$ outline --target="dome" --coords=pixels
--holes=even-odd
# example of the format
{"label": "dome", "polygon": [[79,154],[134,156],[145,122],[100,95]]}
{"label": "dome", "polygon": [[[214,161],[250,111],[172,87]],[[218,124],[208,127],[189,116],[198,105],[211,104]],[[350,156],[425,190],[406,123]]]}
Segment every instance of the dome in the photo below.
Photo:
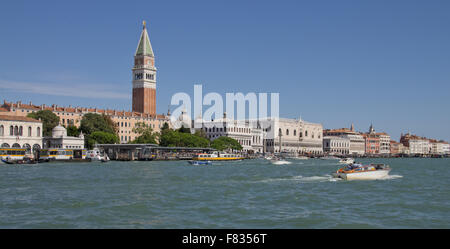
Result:
{"label": "dome", "polygon": [[191,119],[188,114],[187,116],[186,108],[184,108],[180,116],[179,117],[178,121],[179,121],[181,126],[185,128],[191,128]]}
{"label": "dome", "polygon": [[67,135],[66,127],[65,129],[63,126],[59,125],[55,127],[52,130],[52,137],[66,137]]}

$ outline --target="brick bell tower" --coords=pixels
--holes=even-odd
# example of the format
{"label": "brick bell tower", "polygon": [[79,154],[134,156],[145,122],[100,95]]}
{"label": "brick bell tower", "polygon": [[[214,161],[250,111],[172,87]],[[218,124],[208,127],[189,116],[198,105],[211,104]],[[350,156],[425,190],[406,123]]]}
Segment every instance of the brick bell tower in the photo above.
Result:
{"label": "brick bell tower", "polygon": [[156,68],[154,62],[154,56],[147,30],[145,20],[143,23],[143,28],[134,58],[134,66],[132,70],[133,75],[132,86],[133,84],[132,111],[153,115],[156,115]]}

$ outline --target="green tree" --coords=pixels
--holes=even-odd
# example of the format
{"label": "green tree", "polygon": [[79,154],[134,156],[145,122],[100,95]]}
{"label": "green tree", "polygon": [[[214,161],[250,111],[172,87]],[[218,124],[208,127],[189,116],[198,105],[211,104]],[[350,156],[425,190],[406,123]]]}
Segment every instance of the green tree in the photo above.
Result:
{"label": "green tree", "polygon": [[75,126],[74,125],[70,125],[66,128],[67,132],[67,135],[70,136],[78,137],[80,133],[79,129]]}
{"label": "green tree", "polygon": [[96,131],[88,135],[87,138],[87,143],[86,143],[88,148],[93,148],[95,144],[112,144],[119,143],[119,137],[115,134],[107,132],[100,131]]}
{"label": "green tree", "polygon": [[207,139],[193,134],[176,131],[170,130],[165,132],[160,136],[160,143],[158,143],[162,146],[171,147],[209,147],[209,140]]}
{"label": "green tree", "polygon": [[110,133],[115,134],[117,133],[117,128],[115,124],[108,115],[92,113],[88,113],[83,116],[83,117],[80,124],[80,131],[82,131],[85,135],[89,135],[96,131],[101,131]]}
{"label": "green tree", "polygon": [[155,144],[157,143],[157,139],[158,137],[157,133],[153,132],[153,129],[148,125],[142,122],[137,122],[139,123],[136,123],[134,128],[132,129],[134,133],[135,133],[140,135],[134,140],[129,142],[129,143],[136,144],[149,144],[147,143]]}
{"label": "green tree", "polygon": [[59,124],[59,122],[60,118],[50,110],[40,110],[40,111],[32,113],[30,113],[26,116],[36,119],[40,119],[43,123],[43,136],[51,136],[52,134],[52,129]]}
{"label": "green tree", "polygon": [[[92,149],[95,143],[101,144],[104,143],[118,143],[119,139],[117,135],[117,128],[115,124],[109,116],[102,114],[102,115],[94,113],[88,113],[83,116],[81,121],[79,130],[85,134],[85,141],[87,148]],[[102,133],[96,133],[97,132],[104,132]],[[95,137],[93,136],[95,132]],[[103,134],[105,133],[110,135]]]}
{"label": "green tree", "polygon": [[223,136],[216,139],[211,143],[211,147],[220,151],[229,150],[229,149],[234,150],[242,150],[243,148],[240,143],[236,140],[230,137]]}

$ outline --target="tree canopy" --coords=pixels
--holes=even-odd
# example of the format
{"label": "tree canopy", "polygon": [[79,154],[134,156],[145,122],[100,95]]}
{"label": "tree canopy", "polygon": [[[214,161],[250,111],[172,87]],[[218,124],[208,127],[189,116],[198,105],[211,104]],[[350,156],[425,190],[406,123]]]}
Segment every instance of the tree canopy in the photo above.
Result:
{"label": "tree canopy", "polygon": [[171,147],[209,147],[209,140],[207,139],[193,134],[187,133],[172,130],[168,130],[161,134],[160,139],[160,143],[158,143],[162,146]]}
{"label": "tree canopy", "polygon": [[100,131],[96,131],[88,135],[86,140],[87,142],[86,144],[88,148],[93,148],[95,144],[112,144],[119,143],[119,139],[117,135],[116,134]]}
{"label": "tree canopy", "polygon": [[157,142],[158,134],[154,132],[152,128],[148,125],[142,122],[138,122],[133,129],[134,133],[138,134],[138,135],[135,140],[129,142],[129,143],[136,144],[149,144],[147,143],[156,144]]}
{"label": "tree canopy", "polygon": [[66,128],[67,132],[67,136],[71,136],[78,137],[80,133],[79,129],[75,126],[74,125],[70,125]]}
{"label": "tree canopy", "polygon": [[242,150],[243,148],[240,143],[236,140],[230,137],[223,136],[216,139],[211,143],[211,147],[220,151],[229,150],[229,149],[234,150]]}
{"label": "tree canopy", "polygon": [[36,119],[41,119],[41,120],[43,124],[43,136],[51,136],[52,134],[52,129],[58,125],[59,123],[60,118],[50,110],[41,110],[36,112],[30,113],[26,116]]}
{"label": "tree canopy", "polygon": [[88,135],[91,134],[96,131],[101,131],[116,134],[117,130],[115,123],[111,120],[110,116],[93,113],[88,113],[83,116],[83,117],[80,124],[80,129],[83,133]]}
{"label": "tree canopy", "polygon": [[85,140],[87,148],[92,149],[95,143],[101,144],[110,143],[119,143],[119,139],[117,135],[117,128],[115,124],[108,115],[102,115],[94,113],[88,113],[83,116],[81,121],[79,130],[85,134]]}

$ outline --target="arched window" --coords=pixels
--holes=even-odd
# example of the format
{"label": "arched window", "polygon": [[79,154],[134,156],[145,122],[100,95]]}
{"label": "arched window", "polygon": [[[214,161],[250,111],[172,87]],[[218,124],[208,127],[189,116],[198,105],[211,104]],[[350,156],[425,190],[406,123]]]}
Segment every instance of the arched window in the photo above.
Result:
{"label": "arched window", "polygon": [[41,135],[41,131],[40,127],[37,127],[37,137],[40,137]]}
{"label": "arched window", "polygon": [[1,148],[10,148],[10,145],[7,143],[3,143],[1,146]]}
{"label": "arched window", "polygon": [[31,137],[32,135],[32,128],[30,127],[28,127],[28,136]]}
{"label": "arched window", "polygon": [[314,138],[314,131],[312,134],[312,138]]}
{"label": "arched window", "polygon": [[17,135],[22,136],[23,136],[23,126],[20,126],[19,129],[19,134]]}
{"label": "arched window", "polygon": [[305,137],[309,136],[308,135],[308,131],[305,131]]}
{"label": "arched window", "polygon": [[286,129],[286,135],[289,135],[289,129]]}
{"label": "arched window", "polygon": [[300,132],[299,135],[300,138],[303,137],[303,132]]}
{"label": "arched window", "polygon": [[34,144],[32,148],[33,150],[33,152],[39,151],[41,148],[42,147],[38,144]]}
{"label": "arched window", "polygon": [[15,126],[14,129],[14,136],[17,136],[19,134],[19,130],[18,126]]}
{"label": "arched window", "polygon": [[279,136],[283,135],[282,134],[282,131],[280,127],[279,129]]}
{"label": "arched window", "polygon": [[4,126],[2,125],[0,125],[0,136],[3,136],[4,134]]}
{"label": "arched window", "polygon": [[10,136],[13,136],[14,134],[14,127],[12,126],[10,126]]}
{"label": "arched window", "polygon": [[16,143],[15,142],[12,146],[12,148],[21,148],[20,144]]}
{"label": "arched window", "polygon": [[293,135],[296,136],[296,130],[294,128]]}
{"label": "arched window", "polygon": [[31,145],[30,145],[26,143],[26,144],[23,145],[22,148],[26,149],[26,152],[29,153],[31,152]]}

